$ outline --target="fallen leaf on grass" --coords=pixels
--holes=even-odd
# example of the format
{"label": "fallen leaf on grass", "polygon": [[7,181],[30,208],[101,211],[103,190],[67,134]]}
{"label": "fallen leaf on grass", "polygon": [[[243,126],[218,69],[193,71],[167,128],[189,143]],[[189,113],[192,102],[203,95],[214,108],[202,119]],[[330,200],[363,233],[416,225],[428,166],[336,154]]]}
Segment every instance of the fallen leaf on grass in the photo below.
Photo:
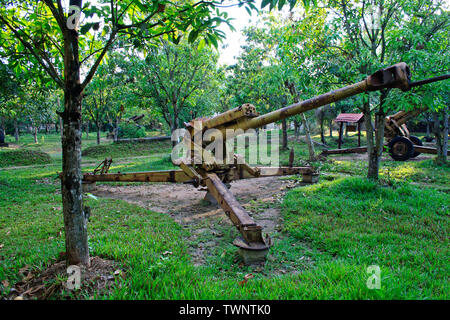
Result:
{"label": "fallen leaf on grass", "polygon": [[1,250],[4,246],[4,244],[0,244],[0,248]]}
{"label": "fallen leaf on grass", "polygon": [[245,275],[243,280],[238,283],[241,287],[242,286],[247,283],[249,279],[254,278],[253,274],[249,273],[251,274],[247,274]]}
{"label": "fallen leaf on grass", "polygon": [[125,278],[125,273],[121,270],[120,269],[115,271],[114,272],[114,276],[119,276],[123,278]]}
{"label": "fallen leaf on grass", "polygon": [[18,296],[13,299],[15,300],[24,300],[22,296]]}
{"label": "fallen leaf on grass", "polygon": [[7,288],[9,287],[9,282],[6,280],[4,280],[1,282],[4,287]]}

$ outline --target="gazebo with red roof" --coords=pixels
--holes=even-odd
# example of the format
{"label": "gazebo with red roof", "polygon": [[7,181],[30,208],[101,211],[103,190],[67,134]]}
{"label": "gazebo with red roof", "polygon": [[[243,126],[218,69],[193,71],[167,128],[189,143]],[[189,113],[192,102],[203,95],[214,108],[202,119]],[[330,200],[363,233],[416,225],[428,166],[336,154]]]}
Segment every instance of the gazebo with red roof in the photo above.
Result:
{"label": "gazebo with red roof", "polygon": [[341,149],[342,139],[343,127],[343,125],[345,122],[347,127],[349,124],[354,126],[357,125],[358,135],[358,148],[360,145],[361,125],[362,121],[363,123],[364,117],[363,113],[340,113],[334,121],[340,123],[339,130],[338,149]]}

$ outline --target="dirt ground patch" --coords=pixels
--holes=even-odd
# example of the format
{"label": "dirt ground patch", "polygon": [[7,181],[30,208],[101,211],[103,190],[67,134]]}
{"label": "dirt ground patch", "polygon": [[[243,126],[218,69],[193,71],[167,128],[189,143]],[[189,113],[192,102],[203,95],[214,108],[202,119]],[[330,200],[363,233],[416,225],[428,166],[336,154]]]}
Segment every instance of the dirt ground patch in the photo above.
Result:
{"label": "dirt ground patch", "polygon": [[[79,296],[79,290],[72,291],[67,288],[67,281],[69,276],[66,262],[64,258],[63,261],[57,261],[44,270],[40,271],[33,270],[30,266],[26,266],[19,270],[19,273],[25,277],[10,289],[10,294],[7,299],[16,300],[41,299],[47,299],[57,295],[57,298],[84,298]],[[116,262],[98,257],[91,257],[89,269],[79,264],[81,279],[80,286],[83,290],[83,294],[90,295],[95,290],[103,291],[108,289],[111,285],[115,283],[115,278],[124,276],[123,270],[119,270]],[[3,283],[4,287],[9,287],[9,284]]]}
{"label": "dirt ground patch", "polygon": [[[130,203],[136,204],[152,211],[170,214],[176,221],[183,224],[195,222],[198,219],[207,216],[221,216],[226,217],[222,209],[219,209],[218,205],[212,204],[204,199],[207,190],[197,189],[191,185],[183,184],[172,184],[157,183],[153,184],[144,184],[137,186],[127,186],[99,185],[93,193],[97,196],[101,197],[124,200]],[[282,180],[278,177],[266,177],[264,178],[240,180],[231,183],[230,190],[241,204],[244,205],[252,201],[261,201],[265,202],[269,201],[288,186],[290,185],[290,181]],[[258,215],[255,214],[254,218],[258,220]]]}
{"label": "dirt ground patch", "polygon": [[[124,200],[150,210],[157,212],[170,214],[175,221],[189,228],[192,236],[186,240],[190,243],[205,235],[214,235],[209,240],[198,245],[190,246],[191,255],[196,266],[204,263],[204,255],[208,248],[215,246],[221,241],[222,235],[220,230],[216,230],[212,225],[216,224],[232,228],[232,224],[218,205],[205,200],[206,190],[202,190],[186,184],[173,184],[157,183],[128,186],[100,185],[92,193],[100,197]],[[232,182],[230,190],[258,224],[263,227],[263,232],[270,235],[277,231],[281,223],[280,209],[275,203],[279,202],[286,190],[297,185],[291,180],[286,180],[280,177],[264,177],[264,178],[240,180]]]}

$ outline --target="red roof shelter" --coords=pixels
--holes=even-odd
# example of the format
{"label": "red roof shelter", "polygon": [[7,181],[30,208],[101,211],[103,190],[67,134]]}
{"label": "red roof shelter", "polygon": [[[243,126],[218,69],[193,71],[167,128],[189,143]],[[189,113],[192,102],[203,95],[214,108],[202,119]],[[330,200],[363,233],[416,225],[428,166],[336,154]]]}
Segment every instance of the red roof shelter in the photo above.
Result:
{"label": "red roof shelter", "polygon": [[358,136],[358,147],[360,146],[361,124],[364,120],[364,116],[363,113],[342,113],[338,115],[338,116],[334,121],[340,123],[339,130],[338,149],[341,149],[342,140],[343,128],[343,124],[346,123],[347,130],[350,126],[355,127],[356,127],[357,124]]}

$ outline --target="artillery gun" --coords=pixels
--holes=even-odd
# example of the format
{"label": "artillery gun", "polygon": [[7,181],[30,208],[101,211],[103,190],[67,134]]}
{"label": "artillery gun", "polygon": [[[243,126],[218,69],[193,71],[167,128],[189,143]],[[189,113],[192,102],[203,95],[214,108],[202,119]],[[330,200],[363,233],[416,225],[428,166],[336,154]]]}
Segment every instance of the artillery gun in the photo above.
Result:
{"label": "artillery gun", "polygon": [[[436,154],[437,152],[436,148],[424,146],[420,138],[410,134],[406,124],[410,120],[416,117],[427,110],[427,108],[421,108],[407,111],[400,111],[385,118],[385,128],[384,132],[385,144],[392,159],[399,161],[404,161],[416,157],[422,153],[432,154]],[[332,154],[364,153],[368,151],[366,146],[361,146],[363,147],[340,149],[324,150],[321,155],[326,156]],[[437,81],[441,81],[450,78],[450,75],[445,75],[412,83],[410,83],[410,88]]]}
{"label": "artillery gun", "polygon": [[[313,183],[319,174],[311,167],[293,167],[291,153],[290,165],[286,167],[253,167],[244,162],[239,155],[234,154],[234,149],[226,142],[250,129],[255,129],[282,119],[286,118],[365,92],[380,90],[386,88],[398,88],[404,91],[410,90],[410,69],[405,63],[400,63],[378,71],[359,82],[288,106],[263,115],[257,113],[254,106],[246,104],[210,118],[200,118],[187,123],[183,143],[187,150],[185,156],[172,162],[181,168],[176,170],[123,173],[110,173],[106,170],[100,171],[100,174],[86,173],[83,177],[83,184],[91,185],[99,181],[136,182],[159,182],[190,183],[196,187],[207,188],[207,196],[216,200],[242,236],[236,239],[232,244],[237,245],[245,263],[264,259],[273,242],[268,235],[263,237],[262,229],[238,202],[228,188],[230,182],[241,179],[302,174],[304,182]],[[214,144],[215,148],[209,148],[210,144]],[[110,162],[104,162],[109,166]]]}
{"label": "artillery gun", "polygon": [[[385,129],[384,134],[385,140],[385,144],[388,148],[388,151],[391,158],[397,161],[405,161],[416,157],[422,153],[431,154],[436,154],[437,152],[436,148],[425,146],[419,137],[410,134],[406,122],[426,111],[426,108],[407,111],[400,111],[393,115],[387,116],[385,119]],[[368,152],[366,146],[361,147],[340,149],[325,150],[320,154],[326,156],[332,154],[339,154],[362,153]]]}

